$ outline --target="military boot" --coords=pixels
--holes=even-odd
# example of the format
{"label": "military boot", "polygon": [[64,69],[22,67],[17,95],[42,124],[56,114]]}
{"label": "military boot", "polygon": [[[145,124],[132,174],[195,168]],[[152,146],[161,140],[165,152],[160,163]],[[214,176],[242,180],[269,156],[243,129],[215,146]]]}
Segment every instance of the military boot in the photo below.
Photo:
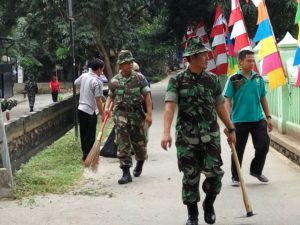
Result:
{"label": "military boot", "polygon": [[204,217],[205,222],[209,224],[214,224],[216,220],[216,217],[213,205],[216,198],[216,196],[214,195],[206,195],[206,197],[203,203]]}
{"label": "military boot", "polygon": [[144,161],[137,161],[137,163],[135,169],[133,170],[133,174],[135,177],[139,177],[141,175],[143,167]]}
{"label": "military boot", "polygon": [[118,181],[119,184],[125,184],[133,181],[132,180],[132,179],[129,168],[131,167],[127,166],[122,168],[123,174],[122,176]]}
{"label": "military boot", "polygon": [[188,213],[188,219],[186,223],[186,225],[198,225],[198,208],[197,203],[191,203],[193,204],[189,204],[187,205]]}

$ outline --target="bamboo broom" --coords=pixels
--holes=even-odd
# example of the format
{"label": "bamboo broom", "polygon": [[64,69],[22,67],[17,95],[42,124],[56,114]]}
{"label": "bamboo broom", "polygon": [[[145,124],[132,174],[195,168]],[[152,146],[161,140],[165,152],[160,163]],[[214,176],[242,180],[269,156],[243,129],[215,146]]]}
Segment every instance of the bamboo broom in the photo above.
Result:
{"label": "bamboo broom", "polygon": [[[100,152],[101,140],[103,136],[104,129],[109,118],[109,114],[106,114],[100,128],[100,130],[94,143],[93,146],[84,162],[84,166],[86,167],[89,167],[93,172],[97,172],[98,167],[100,158]],[[111,104],[109,109],[111,110],[112,104]]]}

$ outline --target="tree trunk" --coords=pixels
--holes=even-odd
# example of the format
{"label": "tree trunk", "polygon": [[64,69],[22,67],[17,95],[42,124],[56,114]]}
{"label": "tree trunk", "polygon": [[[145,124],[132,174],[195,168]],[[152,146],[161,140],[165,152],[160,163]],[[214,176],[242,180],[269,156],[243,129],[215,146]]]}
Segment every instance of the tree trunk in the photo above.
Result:
{"label": "tree trunk", "polygon": [[101,38],[97,38],[98,40],[97,41],[98,48],[100,53],[104,56],[104,60],[107,73],[107,76],[109,80],[114,76],[113,69],[112,71],[112,66],[110,60],[109,54],[106,50],[104,46],[102,41],[100,40],[99,39]]}

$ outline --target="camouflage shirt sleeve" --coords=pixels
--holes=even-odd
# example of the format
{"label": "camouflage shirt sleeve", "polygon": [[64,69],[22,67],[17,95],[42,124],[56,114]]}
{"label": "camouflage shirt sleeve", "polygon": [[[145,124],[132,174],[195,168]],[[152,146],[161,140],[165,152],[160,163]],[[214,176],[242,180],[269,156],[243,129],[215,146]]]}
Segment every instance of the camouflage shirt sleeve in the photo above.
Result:
{"label": "camouflage shirt sleeve", "polygon": [[178,100],[177,81],[176,77],[171,77],[173,78],[170,78],[167,88],[165,98],[165,102],[173,102],[178,103]]}
{"label": "camouflage shirt sleeve", "polygon": [[214,95],[215,95],[215,105],[218,105],[224,103],[225,99],[222,93],[222,88],[218,77],[217,76],[213,77],[215,78],[216,87]]}
{"label": "camouflage shirt sleeve", "polygon": [[1,100],[1,108],[3,112],[7,110],[11,110],[13,107],[17,106],[17,100],[13,99],[3,99],[5,100]]}
{"label": "camouflage shirt sleeve", "polygon": [[148,83],[144,75],[140,74],[137,75],[141,77],[139,78],[141,82],[141,91],[143,95],[144,95],[149,92],[150,92],[150,87],[149,89]]}

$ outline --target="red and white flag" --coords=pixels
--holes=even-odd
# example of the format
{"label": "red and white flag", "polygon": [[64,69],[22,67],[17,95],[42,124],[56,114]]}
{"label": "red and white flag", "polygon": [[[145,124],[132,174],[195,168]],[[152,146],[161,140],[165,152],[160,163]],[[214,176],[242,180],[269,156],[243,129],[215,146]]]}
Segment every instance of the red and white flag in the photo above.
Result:
{"label": "red and white flag", "polygon": [[195,35],[194,31],[193,30],[192,26],[189,25],[187,28],[186,36],[185,34],[183,37],[181,43],[182,48],[185,49],[187,46],[187,40]]}
{"label": "red and white flag", "polygon": [[212,29],[211,36],[213,39],[212,47],[214,48],[213,53],[216,59],[216,63],[217,69],[216,74],[219,75],[223,75],[227,74],[227,69],[228,65],[227,56],[226,41],[225,37],[226,33],[225,32],[225,28],[227,25],[225,18],[223,17],[221,8],[218,3],[216,10],[215,21]]}
{"label": "red and white flag", "polygon": [[[196,36],[200,37],[200,38],[202,42],[207,48],[211,49],[211,47],[209,41],[209,37],[206,32],[205,30],[204,21],[205,20],[201,19],[196,27],[195,32],[194,32]],[[213,52],[211,51],[209,51],[208,54],[208,65],[206,70],[215,73],[217,73],[217,69],[216,64],[214,58]]]}
{"label": "red and white flag", "polygon": [[246,29],[241,8],[239,2],[239,0],[231,0],[231,9],[232,9],[228,25],[233,27],[231,34],[231,39],[235,39],[234,49],[235,53],[243,49],[250,48],[252,48],[251,47],[248,35]]}

